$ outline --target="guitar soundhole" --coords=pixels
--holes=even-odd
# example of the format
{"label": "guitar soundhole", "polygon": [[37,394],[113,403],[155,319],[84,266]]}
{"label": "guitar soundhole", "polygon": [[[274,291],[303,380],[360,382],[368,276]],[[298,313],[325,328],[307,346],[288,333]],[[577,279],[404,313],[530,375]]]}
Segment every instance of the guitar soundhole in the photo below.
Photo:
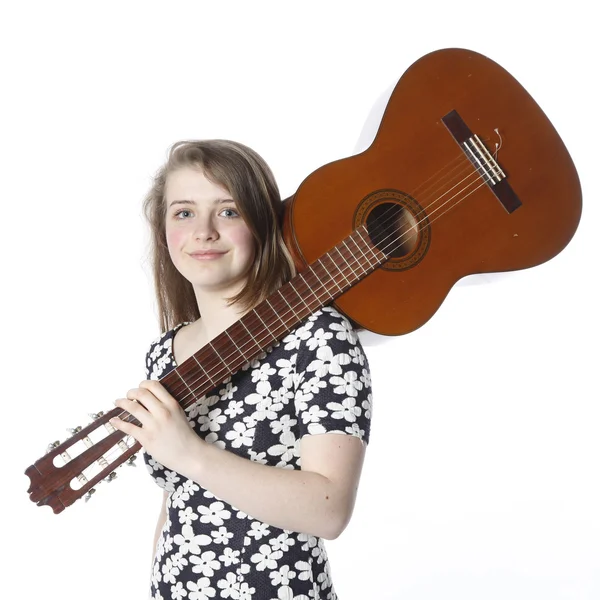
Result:
{"label": "guitar soundhole", "polygon": [[371,243],[387,256],[387,260],[379,268],[385,271],[399,271],[412,268],[422,260],[427,253],[431,238],[431,230],[427,214],[415,198],[399,190],[387,188],[376,190],[367,195],[358,205],[354,215],[353,222],[354,229],[366,227]]}
{"label": "guitar soundhole", "polygon": [[384,202],[374,207],[367,216],[366,223],[368,233],[373,244],[391,259],[404,257],[411,253],[417,246],[419,235],[418,224],[413,214],[399,203]]}

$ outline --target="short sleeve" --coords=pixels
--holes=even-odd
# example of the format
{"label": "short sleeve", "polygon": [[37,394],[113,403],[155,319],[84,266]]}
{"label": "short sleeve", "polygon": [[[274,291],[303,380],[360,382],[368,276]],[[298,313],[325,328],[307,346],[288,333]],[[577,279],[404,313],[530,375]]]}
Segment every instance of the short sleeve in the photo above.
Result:
{"label": "short sleeve", "polygon": [[370,371],[367,359],[357,334],[348,319],[333,307],[324,307],[315,313],[283,340],[284,344],[296,345],[297,349],[294,383],[294,402],[301,436],[328,433],[336,433],[356,436],[367,444],[369,440],[372,409],[372,395]]}

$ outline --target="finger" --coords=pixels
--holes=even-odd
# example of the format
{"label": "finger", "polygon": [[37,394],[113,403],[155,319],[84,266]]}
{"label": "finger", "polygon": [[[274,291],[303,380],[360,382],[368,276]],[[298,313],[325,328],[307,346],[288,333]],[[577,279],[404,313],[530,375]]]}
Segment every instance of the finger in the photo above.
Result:
{"label": "finger", "polygon": [[142,429],[132,423],[125,421],[118,417],[114,417],[109,420],[109,422],[114,428],[119,430],[126,434],[131,436],[137,440],[138,442],[142,443],[140,437],[142,434]]}
{"label": "finger", "polygon": [[160,410],[162,402],[149,390],[142,388],[136,388],[128,391],[126,395],[127,399],[138,402],[144,408],[149,412],[156,414],[156,411]]}
{"label": "finger", "polygon": [[116,400],[115,400],[114,404],[128,413],[137,419],[143,426],[147,425],[148,418],[150,414],[148,410],[141,404],[137,401],[126,398],[121,398]]}
{"label": "finger", "polygon": [[147,390],[162,403],[168,407],[172,407],[179,404],[179,403],[166,389],[158,380],[145,380],[139,383],[141,389]]}

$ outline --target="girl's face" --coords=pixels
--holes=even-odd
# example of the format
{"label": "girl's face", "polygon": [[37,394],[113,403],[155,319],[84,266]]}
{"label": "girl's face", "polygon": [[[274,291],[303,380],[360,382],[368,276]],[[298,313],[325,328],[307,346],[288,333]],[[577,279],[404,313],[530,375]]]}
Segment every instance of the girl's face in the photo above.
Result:
{"label": "girl's face", "polygon": [[166,205],[166,238],[170,256],[177,270],[199,291],[215,292],[227,297],[239,292],[245,284],[247,270],[255,256],[253,235],[237,210],[234,201],[227,190],[209,181],[201,171],[186,167],[170,173],[167,178],[165,191]]}

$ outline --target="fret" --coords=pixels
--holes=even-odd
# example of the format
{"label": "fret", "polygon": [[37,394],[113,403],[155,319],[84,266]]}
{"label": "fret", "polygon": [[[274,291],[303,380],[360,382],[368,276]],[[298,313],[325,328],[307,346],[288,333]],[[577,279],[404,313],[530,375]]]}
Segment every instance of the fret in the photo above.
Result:
{"label": "fret", "polygon": [[342,242],[348,251],[349,254],[354,258],[358,265],[362,268],[363,272],[363,274],[366,274],[366,270],[364,267],[356,257],[355,257],[354,253],[350,250],[345,241]]}
{"label": "fret", "polygon": [[[375,259],[375,263],[370,266],[374,266],[382,264],[387,258],[383,252],[384,259],[382,262],[381,258],[376,255],[372,245],[368,243],[368,241],[364,239],[360,230],[360,229],[364,229],[366,232],[366,228],[367,227],[363,226],[353,232],[356,233],[364,243]],[[350,236],[354,240],[353,236]]]}
{"label": "fret", "polygon": [[305,301],[301,294],[297,291],[292,282],[290,280],[289,285],[290,287],[295,293],[308,310],[310,314],[312,311],[311,309]]}
{"label": "fret", "polygon": [[318,298],[312,289],[312,288],[303,277],[302,273],[298,274],[306,286],[307,290],[310,291],[317,301],[317,307],[321,307],[323,303],[319,297]]}
{"label": "fret", "polygon": [[192,389],[189,387],[182,374],[176,369],[175,370],[175,371],[178,376],[185,386],[190,394],[194,397],[194,393]]}
{"label": "fret", "polygon": [[283,295],[279,289],[278,292],[281,297],[285,302],[292,312],[296,318],[297,321],[295,322],[299,322],[301,320],[287,300]]}
{"label": "fret", "polygon": [[255,338],[244,322],[243,318],[239,320],[239,321],[246,331],[249,334],[253,341],[259,351],[261,350],[261,344],[257,342]]}
{"label": "fret", "polygon": [[[353,286],[352,285],[341,268],[338,265],[338,269],[347,282],[349,287]],[[334,248],[346,263],[347,264],[348,264],[344,257],[336,246],[335,248]],[[328,255],[331,261],[335,264],[336,264],[333,260],[329,254]],[[352,271],[351,267],[350,270]]]}
{"label": "fret", "polygon": [[229,339],[236,348],[238,352],[241,356],[243,360],[244,363],[245,361],[246,363],[247,359],[243,353],[241,351],[234,340],[228,332],[227,329],[223,332],[228,336]]}
{"label": "fret", "polygon": [[256,310],[260,307],[256,307],[252,312],[257,316],[263,325],[266,330],[270,335],[273,339],[274,342],[278,341],[277,339],[270,330],[265,323]]}
{"label": "fret", "polygon": [[196,363],[200,368],[203,372],[204,374],[214,387],[214,385],[216,385],[214,381],[212,379],[208,374],[202,365],[201,362],[199,362],[195,354],[194,353],[193,357]]}
{"label": "fret", "polygon": [[278,313],[273,307],[267,298],[265,301],[268,305],[271,310],[283,325],[284,326],[284,330],[287,330],[288,328],[287,324],[282,320]]}
{"label": "fret", "polygon": [[[325,273],[336,286],[338,289],[340,293],[344,291],[343,290],[339,285],[335,279],[325,267],[322,263],[320,258],[314,263],[315,267],[317,264],[322,268]],[[332,300],[334,296],[324,284],[324,287]],[[320,277],[318,281],[321,281]],[[315,273],[316,275],[316,270]]]}

